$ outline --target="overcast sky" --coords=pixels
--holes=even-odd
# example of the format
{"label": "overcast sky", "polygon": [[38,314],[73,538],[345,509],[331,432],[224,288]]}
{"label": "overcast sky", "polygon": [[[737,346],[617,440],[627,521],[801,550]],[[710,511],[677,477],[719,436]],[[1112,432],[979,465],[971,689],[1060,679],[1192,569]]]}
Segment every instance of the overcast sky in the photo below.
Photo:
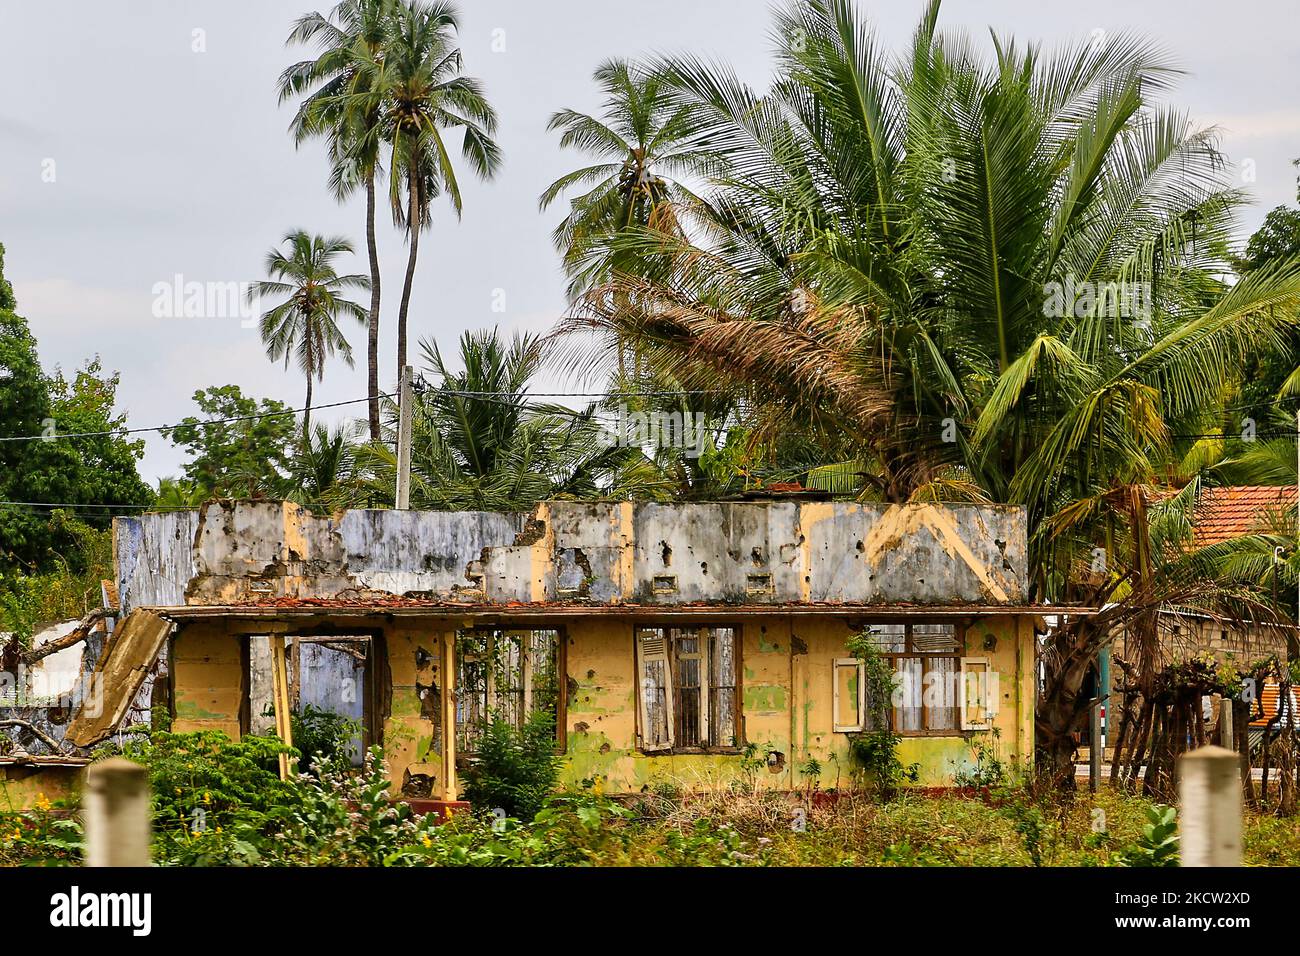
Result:
{"label": "overcast sky", "polygon": [[[47,366],[72,370],[94,354],[123,375],[119,398],[134,427],[170,423],[196,411],[190,396],[200,387],[234,382],[251,394],[302,405],[302,378],[268,362],[255,329],[238,318],[156,318],[153,286],[181,274],[186,282],[256,281],[266,251],[290,229],[349,235],[360,250],[348,271],[365,272],[363,200],[339,207],[326,189],[327,167],[320,146],[296,150],[285,131],[292,110],[276,106],[275,78],[297,56],[282,45],[293,19],[310,8],[310,0],[65,0],[59,3],[0,0],[0,239],[7,247],[6,271]],[[462,37],[467,73],[481,78],[500,114],[505,170],[491,185],[463,181],[464,219],[438,205],[432,231],[423,238],[411,313],[411,338],[434,338],[449,352],[462,330],[492,325],[545,331],[564,309],[563,281],[549,237],[560,208],[539,215],[536,196],[579,158],[559,151],[544,124],[556,108],[598,109],[590,72],[604,58],[693,49],[725,58],[752,84],[766,86],[770,60],[768,4],[762,0],[663,0],[628,5],[599,0],[465,0]],[[1141,31],[1164,43],[1189,73],[1170,98],[1203,125],[1218,125],[1231,163],[1253,165],[1255,203],[1241,224],[1246,236],[1273,206],[1295,201],[1295,157],[1300,156],[1300,22],[1294,0],[1226,4],[1204,0],[1105,0],[1085,4],[1014,0],[948,0],[941,17],[946,25],[1049,42],[1088,36],[1096,29]],[[391,385],[397,303],[406,258],[401,236],[382,218],[380,240],[384,285],[381,362],[384,387]],[[330,365],[314,399],[321,403],[365,396],[364,335],[358,326],[352,335],[358,366]],[[862,4],[894,47],[908,37],[923,6],[919,0]],[[141,471],[148,480],[177,472],[183,456],[153,435]],[[504,291],[504,313],[493,312],[495,289]]]}

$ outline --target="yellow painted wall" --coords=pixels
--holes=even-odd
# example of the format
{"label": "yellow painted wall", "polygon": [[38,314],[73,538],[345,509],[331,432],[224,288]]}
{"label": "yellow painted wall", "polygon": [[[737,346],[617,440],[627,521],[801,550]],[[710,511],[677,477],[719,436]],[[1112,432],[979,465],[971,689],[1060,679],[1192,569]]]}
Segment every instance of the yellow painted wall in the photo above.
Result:
{"label": "yellow painted wall", "polygon": [[[384,722],[384,748],[396,792],[401,792],[408,781],[408,775],[428,778],[432,796],[443,796],[446,779],[443,740],[429,714],[445,710],[441,676],[444,633],[418,622],[404,622],[387,629],[386,636],[391,682],[391,703],[389,713]],[[428,696],[435,687],[434,697],[426,701],[419,695],[422,687]]]}
{"label": "yellow painted wall", "polygon": [[248,692],[244,678],[241,651],[243,637],[228,632],[221,622],[200,622],[187,625],[179,633],[173,644],[170,666],[174,684],[174,710],[173,731],[178,733],[211,730],[222,731],[234,740],[240,739],[240,707]]}
{"label": "yellow painted wall", "polygon": [[[742,633],[742,717],[745,741],[756,746],[748,771],[739,753],[644,755],[636,748],[636,680],[632,621],[609,618],[581,618],[565,622],[568,687],[563,780],[572,785],[593,778],[610,792],[634,792],[661,784],[686,789],[706,789],[751,775],[763,785],[786,790],[809,782],[799,771],[813,758],[821,764],[821,787],[848,787],[854,773],[847,734],[833,731],[833,660],[846,657],[850,630],[843,621],[777,616],[746,619]],[[455,623],[409,619],[385,628],[391,683],[391,706],[383,720],[385,752],[397,794],[411,775],[428,779],[433,797],[449,797],[450,734],[454,711],[444,677],[446,654],[454,638]],[[899,749],[903,765],[918,764],[919,786],[950,786],[957,772],[973,768],[978,746],[990,748],[1004,761],[1025,762],[1032,756],[1034,643],[1031,617],[997,616],[973,622],[967,629],[965,655],[987,657],[999,677],[999,706],[992,731],[973,731],[941,737],[904,737]],[[175,731],[218,729],[237,739],[244,684],[238,635],[228,634],[220,623],[185,625],[174,642],[172,664],[175,677]],[[420,689],[436,688],[437,700],[422,701]],[[441,713],[445,731],[437,734],[434,716]]]}
{"label": "yellow painted wall", "polygon": [[80,792],[85,771],[85,767],[47,766],[40,765],[25,767],[9,765],[0,767],[0,811],[10,812],[30,809],[36,806],[42,798],[50,802],[64,801],[70,803],[75,803]]}
{"label": "yellow painted wall", "polygon": [[[760,783],[784,789],[808,782],[800,772],[812,758],[820,763],[822,787],[849,786],[854,769],[849,750],[849,735],[833,732],[833,660],[849,656],[845,644],[851,632],[843,622],[775,617],[755,620],[743,627],[742,711],[746,742],[756,745],[764,766],[752,772]],[[740,755],[724,754],[645,755],[636,750],[635,672],[631,623],[589,619],[568,625],[568,664],[571,685],[567,717],[568,750],[564,770],[567,783],[598,777],[611,792],[630,792],[661,783],[681,788],[706,788],[745,776]],[[977,747],[987,747],[1005,761],[1023,762],[1032,755],[1033,643],[1031,618],[998,617],[976,622],[968,629],[966,655],[985,657],[999,674],[999,705],[993,731],[973,731],[938,737],[903,737],[899,753],[904,765],[918,764],[918,786],[951,786],[956,772],[974,769]],[[983,647],[991,637],[992,650]]]}

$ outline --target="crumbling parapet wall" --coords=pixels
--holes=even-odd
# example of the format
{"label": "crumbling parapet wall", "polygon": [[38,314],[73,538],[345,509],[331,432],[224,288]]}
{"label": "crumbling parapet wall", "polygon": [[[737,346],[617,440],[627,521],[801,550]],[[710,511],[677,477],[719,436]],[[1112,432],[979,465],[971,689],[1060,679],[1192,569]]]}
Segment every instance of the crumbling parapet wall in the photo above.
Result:
{"label": "crumbling parapet wall", "polygon": [[115,521],[118,573],[123,613],[137,606],[238,604],[286,597],[309,598],[395,594],[470,604],[526,602],[579,602],[616,605],[845,603],[943,605],[1015,605],[1028,600],[1026,514],[1020,507],[987,505],[755,502],[677,504],[561,501],[542,503],[532,515],[473,512],[410,512],[359,510],[323,517],[290,502],[211,502],[192,515],[147,515]]}

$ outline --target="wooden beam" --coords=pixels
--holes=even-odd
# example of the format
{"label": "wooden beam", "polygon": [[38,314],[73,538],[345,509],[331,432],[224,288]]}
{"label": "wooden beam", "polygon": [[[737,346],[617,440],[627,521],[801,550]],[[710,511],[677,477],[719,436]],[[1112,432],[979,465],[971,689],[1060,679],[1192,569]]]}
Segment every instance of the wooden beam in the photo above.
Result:
{"label": "wooden beam", "polygon": [[[291,710],[286,659],[285,638],[283,634],[273,634],[268,636],[272,661],[272,688],[277,737],[287,746],[293,746],[291,719]],[[293,762],[288,754],[281,753],[279,757],[279,770],[281,779],[285,781],[290,779]]]}
{"label": "wooden beam", "polygon": [[456,770],[456,678],[455,655],[455,631],[445,631],[441,633],[442,649],[442,665],[441,670],[442,700],[444,779],[444,800],[453,801],[458,800],[458,784]]}
{"label": "wooden beam", "polygon": [[21,655],[24,663],[31,665],[46,657],[84,641],[98,623],[115,612],[105,608],[96,608],[84,617],[74,629],[62,637],[30,649]]}

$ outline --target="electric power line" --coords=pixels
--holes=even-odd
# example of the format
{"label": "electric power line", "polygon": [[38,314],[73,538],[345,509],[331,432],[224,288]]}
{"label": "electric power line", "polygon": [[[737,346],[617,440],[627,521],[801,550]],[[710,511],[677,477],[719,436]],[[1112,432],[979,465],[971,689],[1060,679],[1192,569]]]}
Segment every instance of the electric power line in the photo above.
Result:
{"label": "electric power line", "polygon": [[[113,436],[172,431],[179,427],[195,426],[208,427],[217,425],[295,415],[308,411],[305,407],[225,418],[165,425],[62,434],[58,433],[20,436],[0,436],[0,442],[33,441],[46,441]],[[650,391],[642,392],[586,392],[520,393],[504,391],[479,391],[446,389],[425,385],[417,389],[422,393],[429,390],[455,396],[479,399],[489,399],[493,397],[545,398],[656,397],[684,396],[699,394],[717,394],[718,390]],[[361,398],[311,406],[313,411],[368,402],[370,397]],[[392,399],[395,393],[381,393],[375,397]]]}

